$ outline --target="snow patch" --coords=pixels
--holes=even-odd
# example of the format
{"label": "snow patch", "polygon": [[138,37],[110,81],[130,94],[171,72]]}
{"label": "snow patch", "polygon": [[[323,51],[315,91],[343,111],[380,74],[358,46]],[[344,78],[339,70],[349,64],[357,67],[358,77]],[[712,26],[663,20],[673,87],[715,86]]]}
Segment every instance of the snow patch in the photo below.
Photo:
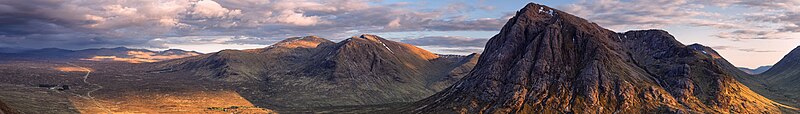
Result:
{"label": "snow patch", "polygon": [[378,43],[382,44],[383,47],[384,45],[385,49],[386,49],[392,53],[393,55],[394,53],[386,44],[379,40],[378,39]]}
{"label": "snow patch", "polygon": [[389,51],[394,54],[394,52],[385,44],[381,42],[382,45]]}
{"label": "snow patch", "polygon": [[545,11],[544,7],[539,7],[539,8],[538,12],[541,13],[546,13],[550,15],[551,16],[553,16],[555,14],[554,10],[550,9],[547,9],[547,11]]}
{"label": "snow patch", "polygon": [[423,105],[423,106],[416,109],[414,110],[416,111],[420,110],[428,106],[429,105]]}
{"label": "snow patch", "polygon": [[539,12],[543,12],[543,7],[540,7],[538,11]]}

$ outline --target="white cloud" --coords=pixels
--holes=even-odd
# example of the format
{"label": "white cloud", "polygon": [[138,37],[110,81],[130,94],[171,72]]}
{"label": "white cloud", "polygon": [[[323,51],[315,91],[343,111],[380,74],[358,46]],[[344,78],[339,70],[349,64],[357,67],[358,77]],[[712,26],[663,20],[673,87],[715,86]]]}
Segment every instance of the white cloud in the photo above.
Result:
{"label": "white cloud", "polygon": [[210,18],[225,18],[239,16],[241,15],[241,10],[231,10],[223,7],[218,3],[211,0],[201,0],[197,2],[193,8],[193,10],[192,14],[195,14],[203,17]]}

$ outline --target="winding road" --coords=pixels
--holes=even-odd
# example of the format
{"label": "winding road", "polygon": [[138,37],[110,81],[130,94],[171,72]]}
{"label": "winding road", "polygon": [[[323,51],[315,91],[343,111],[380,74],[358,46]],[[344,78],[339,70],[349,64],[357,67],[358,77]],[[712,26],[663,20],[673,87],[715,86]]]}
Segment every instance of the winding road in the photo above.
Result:
{"label": "winding road", "polygon": [[92,70],[85,67],[79,66],[75,64],[67,62],[65,63],[68,64],[72,66],[78,67],[85,70],[87,73],[83,76],[83,80],[82,81],[86,84],[91,85],[96,87],[98,87],[94,89],[87,92],[86,95],[85,99],[86,98],[90,99],[96,106],[104,110],[109,113],[111,113],[111,111],[106,108],[98,103],[97,101],[91,94],[94,92],[104,88],[104,87],[98,84],[92,83],[88,81],[87,81],[92,71]]}

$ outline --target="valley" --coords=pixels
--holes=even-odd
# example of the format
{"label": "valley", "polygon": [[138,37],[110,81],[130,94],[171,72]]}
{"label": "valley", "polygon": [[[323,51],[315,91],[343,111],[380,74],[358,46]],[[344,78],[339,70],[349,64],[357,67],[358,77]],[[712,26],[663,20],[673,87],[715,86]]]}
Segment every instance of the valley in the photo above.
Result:
{"label": "valley", "polygon": [[[160,113],[179,114],[268,114],[347,113],[428,114],[457,113],[574,114],[613,114],[660,113],[681,114],[800,113],[800,85],[794,83],[800,80],[800,47],[793,50],[773,66],[765,66],[754,69],[738,67],[726,59],[712,47],[697,43],[687,45],[665,30],[658,29],[614,31],[592,21],[552,7],[535,3],[529,3],[509,17],[498,33],[486,41],[481,53],[456,55],[436,53],[402,41],[414,39],[393,39],[371,34],[358,34],[335,41],[317,36],[289,37],[260,48],[244,49],[228,49],[207,53],[174,49],[155,51],[122,47],[73,50],[54,48],[31,49],[11,48],[0,50],[0,114],[49,114],[53,113],[118,114]],[[193,43],[224,42],[245,39],[255,41],[263,39],[236,36],[228,39],[196,39]],[[455,37],[442,37],[462,43],[483,42],[478,40]],[[393,21],[386,26],[395,27],[407,24]],[[170,42],[168,38],[157,38],[158,42],[181,43],[187,42]],[[429,45],[436,44],[420,40],[416,43]],[[195,22],[217,21],[200,19]]]}

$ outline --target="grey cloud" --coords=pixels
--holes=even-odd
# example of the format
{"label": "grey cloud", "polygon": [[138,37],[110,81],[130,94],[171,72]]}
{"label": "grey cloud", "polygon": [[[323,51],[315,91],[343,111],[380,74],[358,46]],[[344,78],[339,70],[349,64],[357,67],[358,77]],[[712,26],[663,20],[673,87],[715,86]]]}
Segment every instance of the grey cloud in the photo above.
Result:
{"label": "grey cloud", "polygon": [[[794,0],[772,0],[768,1],[758,0],[631,0],[627,1],[611,0],[602,0],[600,1],[582,1],[575,4],[566,5],[560,7],[566,11],[581,16],[586,17],[602,25],[608,26],[615,29],[645,29],[654,27],[657,28],[665,26],[678,24],[701,27],[711,27],[725,31],[712,36],[713,37],[735,40],[752,39],[782,39],[793,38],[784,35],[787,33],[800,32],[800,6],[800,1]],[[703,11],[702,9],[708,7],[740,7],[748,9],[746,12],[738,12],[744,14],[741,16],[725,16],[712,11]],[[764,25],[774,24],[774,26],[764,26]]]}
{"label": "grey cloud", "polygon": [[613,28],[639,28],[656,27],[675,24],[683,24],[697,26],[706,26],[718,28],[736,28],[736,25],[729,22],[713,21],[704,19],[701,17],[711,17],[718,18],[721,16],[715,13],[705,12],[697,9],[705,7],[701,4],[697,4],[692,2],[679,0],[633,0],[627,1],[604,0],[600,1],[583,1],[573,4],[562,6],[559,7],[567,12],[587,18],[602,25],[609,26]]}
{"label": "grey cloud", "polygon": [[351,35],[346,31],[358,31],[364,33],[376,32],[415,31],[498,30],[507,19],[503,17],[480,19],[471,19],[457,18],[475,7],[462,4],[455,4],[445,8],[428,10],[419,10],[393,6],[404,6],[417,5],[412,3],[403,3],[383,5],[374,5],[369,2],[382,2],[378,0],[333,0],[329,1],[301,0],[190,0],[183,1],[167,0],[151,0],[141,1],[119,0],[96,1],[60,0],[0,0],[0,39],[0,46],[7,47],[16,46],[38,48],[46,46],[69,48],[109,47],[126,46],[141,46],[160,47],[159,41],[151,41],[158,38],[177,38],[191,43],[192,38],[180,39],[186,36],[244,36],[249,38],[232,40],[223,43],[245,43],[266,44],[272,41],[294,36],[318,35],[334,39]]}
{"label": "grey cloud", "polygon": [[439,54],[450,54],[463,55],[467,55],[473,53],[483,53],[481,52],[485,49],[482,47],[447,47],[429,46],[418,46],[420,47],[427,50],[438,53]]}
{"label": "grey cloud", "polygon": [[770,50],[760,50],[749,48],[745,49],[738,49],[739,51],[750,52],[760,52],[758,53],[763,52],[776,52],[778,51]]}
{"label": "grey cloud", "polygon": [[488,40],[489,39],[479,38],[468,38],[464,37],[448,36],[434,36],[430,37],[427,37],[411,39],[405,39],[400,41],[402,42],[419,46],[428,46],[449,47],[484,47]]}
{"label": "grey cloud", "polygon": [[[715,5],[724,7],[737,6],[748,8],[755,12],[746,13],[746,14],[744,19],[750,21],[765,22],[777,25],[777,27],[768,26],[760,28],[768,29],[772,29],[770,33],[742,33],[745,34],[755,34],[760,35],[769,36],[769,34],[792,33],[800,32],[800,6],[800,1],[794,0],[772,0],[768,1],[758,0],[713,0],[711,1],[706,1]],[[782,39],[775,37],[757,37],[753,39]]]}
{"label": "grey cloud", "polygon": [[491,11],[496,9],[496,7],[492,6],[481,6],[477,8],[488,11]]}
{"label": "grey cloud", "polygon": [[477,53],[483,53],[481,52],[485,49],[442,49],[438,50],[446,53],[462,54]]}
{"label": "grey cloud", "polygon": [[741,30],[736,30],[729,32],[724,32],[713,35],[715,37],[719,38],[736,40],[736,41],[744,39],[787,39],[787,37],[780,35],[784,32],[775,31],[763,30],[743,29]]}
{"label": "grey cloud", "polygon": [[712,46],[714,47],[710,47],[716,50],[733,50],[747,52],[756,52],[760,53],[765,52],[778,52],[774,50],[763,50],[752,48],[741,48],[733,46]]}
{"label": "grey cloud", "polygon": [[737,47],[729,46],[713,46],[710,48],[717,50],[725,50],[735,48]]}

